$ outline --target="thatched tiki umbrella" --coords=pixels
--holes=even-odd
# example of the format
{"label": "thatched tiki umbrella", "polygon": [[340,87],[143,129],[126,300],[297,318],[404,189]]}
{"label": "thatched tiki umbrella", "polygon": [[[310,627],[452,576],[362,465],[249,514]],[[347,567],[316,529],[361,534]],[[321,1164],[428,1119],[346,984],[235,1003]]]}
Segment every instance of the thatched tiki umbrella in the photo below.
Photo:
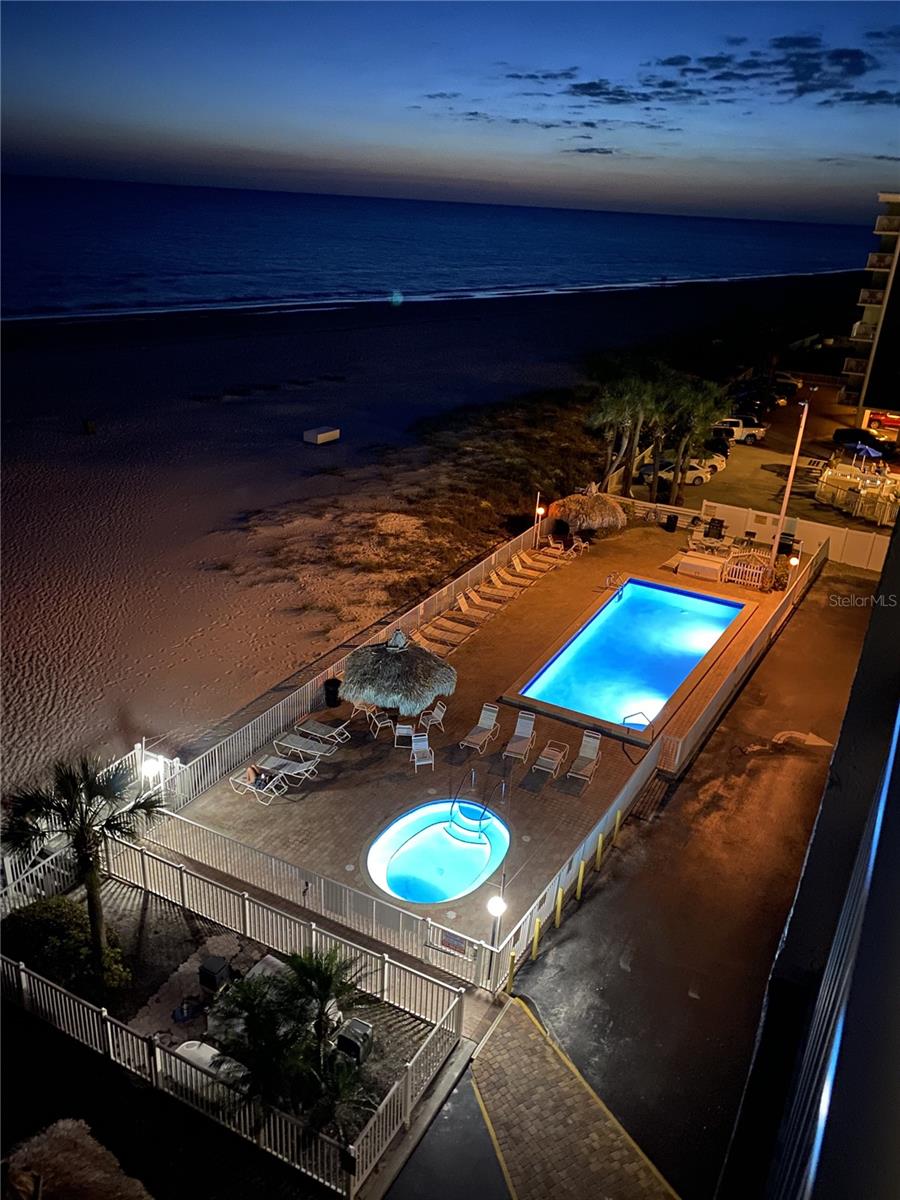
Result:
{"label": "thatched tiki umbrella", "polygon": [[450,696],[456,687],[456,671],[436,655],[422,647],[410,644],[402,630],[397,630],[387,643],[360,647],[348,656],[341,692],[342,698],[356,704],[365,703],[384,708],[397,708],[401,716],[415,716],[433,703],[437,696]]}
{"label": "thatched tiki umbrella", "polygon": [[587,530],[606,533],[617,532],[626,526],[626,517],[621,505],[615,500],[607,495],[599,493],[589,495],[575,494],[553,502],[550,506],[548,515],[552,519],[564,521],[572,532]]}

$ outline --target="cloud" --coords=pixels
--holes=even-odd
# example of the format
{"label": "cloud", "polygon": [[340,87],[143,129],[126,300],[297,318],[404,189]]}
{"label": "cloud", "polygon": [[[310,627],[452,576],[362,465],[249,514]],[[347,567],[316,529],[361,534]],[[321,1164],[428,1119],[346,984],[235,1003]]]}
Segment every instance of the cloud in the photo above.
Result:
{"label": "cloud", "polygon": [[900,25],[894,25],[881,30],[868,31],[865,35],[867,39],[877,42],[879,46],[888,46],[893,48],[900,49]]}
{"label": "cloud", "polygon": [[616,154],[616,150],[606,147],[580,147],[578,148],[570,148],[562,150],[561,153],[569,153],[583,155],[601,155],[606,156]]}
{"label": "cloud", "polygon": [[681,67],[690,63],[692,58],[688,55],[677,55],[662,59],[657,60],[656,66]]}
{"label": "cloud", "polygon": [[493,122],[494,118],[490,114],[477,110],[470,110],[459,114],[462,118],[468,121]]}
{"label": "cloud", "polygon": [[870,157],[875,161],[879,161],[900,162],[900,156],[889,155],[885,154],[877,154]]}
{"label": "cloud", "polygon": [[782,36],[770,39],[769,44],[773,49],[787,51],[803,51],[820,49],[823,41],[819,35],[796,35],[794,36]]}
{"label": "cloud", "polygon": [[900,106],[900,91],[892,92],[886,89],[879,89],[875,91],[848,91],[819,101],[819,105],[825,107],[832,107],[837,104],[859,105],[867,107],[880,106]]}
{"label": "cloud", "polygon": [[431,100],[453,100],[461,97],[461,93],[457,92],[437,92],[433,93],[425,94],[425,98]]}
{"label": "cloud", "polygon": [[725,38],[726,44],[737,47],[745,44],[748,40],[748,38],[744,36],[729,36]]}
{"label": "cloud", "polygon": [[559,70],[543,70],[523,73],[517,72],[507,73],[505,78],[513,80],[538,82],[561,81],[573,80],[577,77],[579,68],[576,66]]}

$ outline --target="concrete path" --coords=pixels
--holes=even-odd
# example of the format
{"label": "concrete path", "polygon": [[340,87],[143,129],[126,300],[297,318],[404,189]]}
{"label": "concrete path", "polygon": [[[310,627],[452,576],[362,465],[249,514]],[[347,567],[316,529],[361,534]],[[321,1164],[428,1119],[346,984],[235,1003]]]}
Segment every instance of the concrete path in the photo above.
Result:
{"label": "concrete path", "polygon": [[472,1066],[480,1101],[513,1200],[544,1200],[548,1197],[577,1200],[587,1196],[597,1200],[670,1200],[675,1195],[565,1055],[549,1037],[525,1004],[516,998],[505,1009]]}
{"label": "concrete path", "polygon": [[[606,1103],[685,1200],[705,1200],[713,1193],[748,1066],[768,973],[793,896],[828,769],[830,745],[838,732],[870,610],[839,601],[872,594],[874,583],[831,564],[816,583],[652,824],[628,823],[606,870],[593,879],[579,912],[570,912],[558,933],[551,932],[538,960],[518,973],[516,990],[534,1000],[541,1017]],[[778,738],[785,730],[815,735],[812,739]]]}

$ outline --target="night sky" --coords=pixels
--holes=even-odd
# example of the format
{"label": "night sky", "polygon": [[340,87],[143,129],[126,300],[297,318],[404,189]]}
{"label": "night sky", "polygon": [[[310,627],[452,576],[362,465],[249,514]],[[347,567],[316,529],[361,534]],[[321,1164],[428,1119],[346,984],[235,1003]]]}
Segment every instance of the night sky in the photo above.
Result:
{"label": "night sky", "polygon": [[366,195],[810,220],[868,221],[877,191],[900,189],[900,5],[885,3],[442,3],[64,4],[6,2],[2,7],[4,168],[19,172]]}

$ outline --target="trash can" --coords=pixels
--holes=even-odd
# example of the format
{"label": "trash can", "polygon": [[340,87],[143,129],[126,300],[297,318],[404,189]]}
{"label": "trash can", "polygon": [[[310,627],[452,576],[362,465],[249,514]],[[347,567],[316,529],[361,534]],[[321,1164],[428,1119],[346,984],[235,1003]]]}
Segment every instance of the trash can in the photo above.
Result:
{"label": "trash can", "polygon": [[780,556],[785,555],[791,555],[794,549],[795,539],[793,534],[783,532],[780,536],[778,544],[777,554]]}
{"label": "trash can", "polygon": [[326,707],[333,708],[340,706],[340,692],[341,680],[337,678],[333,677],[325,681],[323,687]]}
{"label": "trash can", "polygon": [[678,513],[671,513],[666,516],[664,527],[666,532],[676,532],[678,525]]}

